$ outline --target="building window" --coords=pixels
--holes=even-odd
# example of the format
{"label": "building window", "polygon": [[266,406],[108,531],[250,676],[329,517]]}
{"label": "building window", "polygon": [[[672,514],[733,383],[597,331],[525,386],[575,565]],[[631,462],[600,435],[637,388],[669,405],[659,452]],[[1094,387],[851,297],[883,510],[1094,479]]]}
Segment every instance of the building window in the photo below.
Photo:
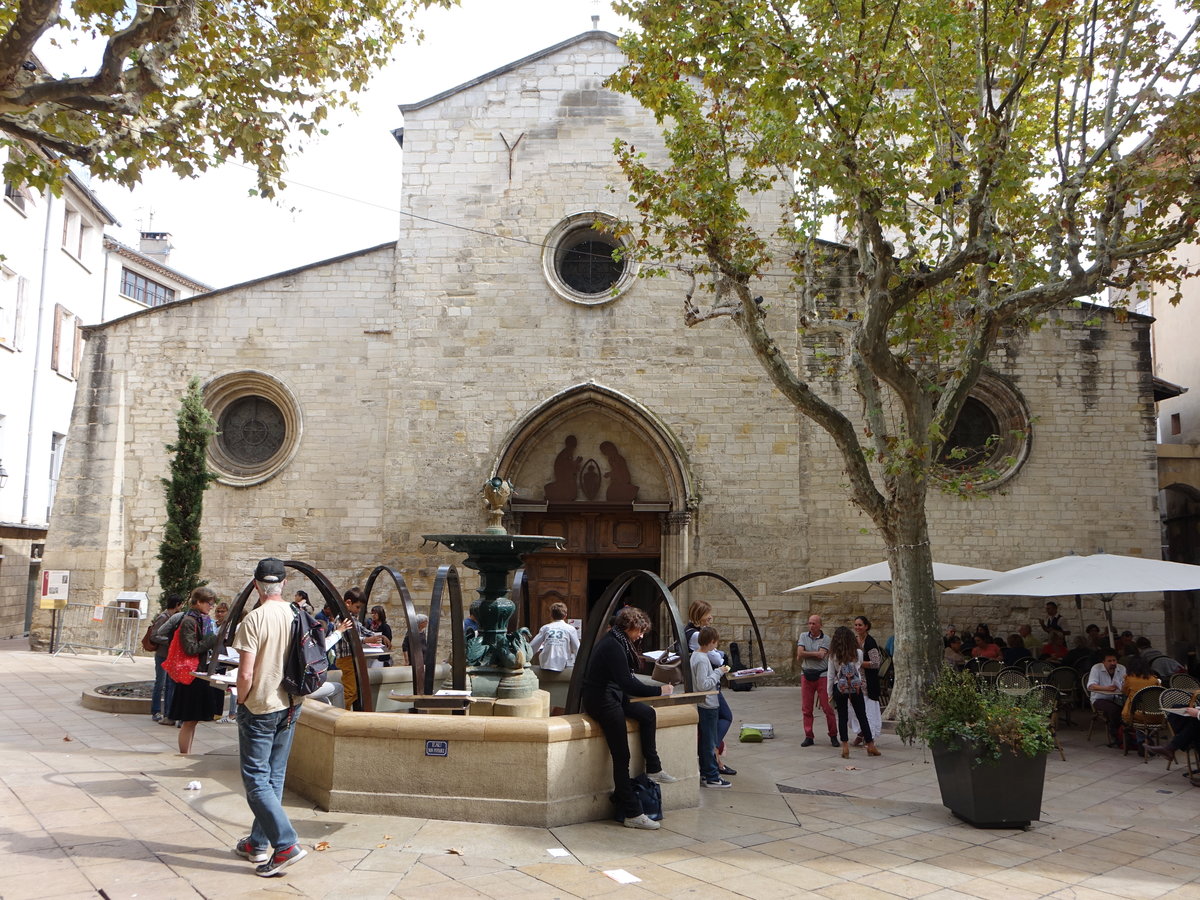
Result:
{"label": "building window", "polygon": [[63,249],[78,261],[84,264],[94,227],[84,217],[81,212],[68,205],[64,214],[62,244]]}
{"label": "building window", "polygon": [[1006,380],[990,372],[984,372],[968,396],[956,422],[942,449],[939,462],[944,477],[957,478],[966,475],[975,487],[995,488],[1015,475],[1028,456],[1031,438],[1031,421],[1023,399]]}
{"label": "building window", "polygon": [[561,221],[547,237],[543,252],[543,272],[550,286],[561,298],[583,305],[599,305],[609,302],[628,290],[636,278],[636,266],[631,258],[623,254],[626,244],[614,233],[619,222],[611,216],[593,211],[572,215]]}
{"label": "building window", "polygon": [[218,424],[218,433],[208,445],[209,461],[222,483],[238,486],[257,484],[267,480],[286,467],[297,451],[302,430],[302,421],[298,405],[290,390],[278,380],[262,372],[247,370],[220,376],[204,387],[204,402]]}
{"label": "building window", "polygon": [[177,291],[126,268],[123,268],[120,292],[125,296],[149,306],[158,306],[172,302],[177,298]]}
{"label": "building window", "polygon": [[55,313],[51,365],[53,370],[66,377],[77,378],[82,354],[82,344],[81,319],[73,314],[60,304],[56,304]]}
{"label": "building window", "polygon": [[54,432],[51,439],[48,502],[46,513],[46,520],[49,521],[57,487],[60,477],[65,449],[66,435]]}
{"label": "building window", "polygon": [[28,200],[28,195],[25,189],[18,187],[11,182],[5,181],[4,186],[4,197],[14,206],[20,211],[25,212],[27,208]]}
{"label": "building window", "polygon": [[28,286],[27,280],[6,267],[0,265],[0,345],[15,350],[23,349]]}
{"label": "building window", "polygon": [[1177,413],[1173,413],[1170,417],[1170,435],[1179,435],[1182,433],[1181,414]]}

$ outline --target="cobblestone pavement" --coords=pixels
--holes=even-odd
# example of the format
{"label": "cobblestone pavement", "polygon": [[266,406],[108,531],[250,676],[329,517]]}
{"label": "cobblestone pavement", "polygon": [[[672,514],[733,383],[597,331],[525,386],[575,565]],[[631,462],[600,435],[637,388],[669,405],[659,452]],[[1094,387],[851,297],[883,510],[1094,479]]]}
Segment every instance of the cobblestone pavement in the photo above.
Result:
{"label": "cobblestone pavement", "polygon": [[[243,896],[456,898],[693,897],[711,900],[728,897],[925,898],[1200,898],[1200,793],[1160,760],[1148,763],[1088,741],[1078,725],[1061,733],[1067,759],[1049,758],[1042,820],[1027,831],[977,830],[957,821],[940,805],[932,766],[923,752],[884,735],[879,759],[857,750],[847,765],[828,744],[802,749],[798,688],[779,687],[729,695],[736,721],[771,722],[778,737],[757,745],[731,745],[728,762],[739,770],[732,790],[702,791],[701,809],[670,812],[660,832],[632,831],[607,821],[547,829],[321,812],[289,794],[288,809],[310,854],[279,878],[260,879],[230,849],[247,830],[248,814],[237,773],[234,725],[200,725],[192,757],[175,753],[176,732],[143,716],[103,714],[80,706],[80,691],[102,683],[150,678],[151,662],[32,654],[18,642],[0,642],[0,762],[0,898],[234,898]],[[623,885],[604,873],[620,869],[641,880]],[[184,790],[195,779],[200,791]]]}

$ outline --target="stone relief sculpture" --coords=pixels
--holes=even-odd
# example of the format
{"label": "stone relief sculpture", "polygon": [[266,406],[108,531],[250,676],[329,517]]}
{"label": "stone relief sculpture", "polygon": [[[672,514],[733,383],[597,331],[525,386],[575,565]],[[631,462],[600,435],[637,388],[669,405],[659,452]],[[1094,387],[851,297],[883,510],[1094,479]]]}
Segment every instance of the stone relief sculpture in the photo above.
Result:
{"label": "stone relief sculpture", "polygon": [[575,454],[578,442],[576,435],[568,435],[565,439],[563,448],[555,458],[553,466],[553,481],[544,485],[544,497],[547,502],[571,502],[575,500],[578,492],[578,478],[583,459]]}
{"label": "stone relief sculpture", "polygon": [[600,444],[600,450],[609,463],[610,469],[606,476],[609,480],[606,497],[609,502],[632,502],[636,500],[639,490],[638,486],[632,483],[629,467],[624,458],[611,441],[605,441]]}

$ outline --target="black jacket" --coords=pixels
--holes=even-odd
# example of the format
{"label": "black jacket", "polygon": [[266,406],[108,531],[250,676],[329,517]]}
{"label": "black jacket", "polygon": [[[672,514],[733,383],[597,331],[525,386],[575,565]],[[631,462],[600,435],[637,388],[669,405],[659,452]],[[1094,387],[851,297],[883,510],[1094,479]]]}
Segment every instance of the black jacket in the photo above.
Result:
{"label": "black jacket", "polygon": [[609,632],[594,647],[586,669],[583,684],[582,697],[585,703],[600,701],[621,702],[625,696],[654,696],[661,693],[661,686],[647,685],[634,676],[624,646]]}

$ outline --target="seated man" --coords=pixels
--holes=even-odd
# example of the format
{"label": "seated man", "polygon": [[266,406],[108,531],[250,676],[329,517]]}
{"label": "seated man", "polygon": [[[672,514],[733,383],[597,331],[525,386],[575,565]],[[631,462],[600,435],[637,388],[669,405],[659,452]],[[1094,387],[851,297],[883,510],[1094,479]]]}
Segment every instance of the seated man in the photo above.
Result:
{"label": "seated man", "polygon": [[1002,648],[1002,654],[1005,665],[1009,666],[1013,666],[1023,659],[1031,658],[1032,654],[1024,645],[1023,640],[1018,632],[1009,635],[1007,647]]}
{"label": "seated man", "polygon": [[1021,636],[1024,646],[1035,656],[1039,653],[1043,645],[1041,638],[1033,634],[1031,626],[1027,624],[1023,624],[1018,627],[1018,634]]}
{"label": "seated man", "polygon": [[1125,668],[1118,664],[1116,651],[1110,649],[1104,653],[1103,661],[1093,666],[1087,680],[1087,688],[1092,708],[1103,715],[1106,721],[1110,748],[1118,746],[1118,729],[1120,725],[1124,700],[1123,691],[1126,672]]}
{"label": "seated man", "polygon": [[944,648],[944,662],[956,669],[960,669],[968,662],[962,652],[963,643],[961,638],[957,635],[951,636],[949,645]]}
{"label": "seated man", "polygon": [[1139,655],[1147,661],[1153,674],[1160,678],[1165,685],[1172,675],[1187,671],[1182,665],[1161,651],[1153,648],[1149,640],[1145,636],[1136,638],[1135,645]]}
{"label": "seated man", "polygon": [[1183,716],[1169,715],[1168,720],[1175,733],[1169,742],[1164,745],[1147,745],[1145,749],[1148,754],[1162,756],[1175,763],[1175,751],[1180,750],[1187,750],[1200,743],[1200,711],[1195,707],[1190,707],[1179,711]]}

